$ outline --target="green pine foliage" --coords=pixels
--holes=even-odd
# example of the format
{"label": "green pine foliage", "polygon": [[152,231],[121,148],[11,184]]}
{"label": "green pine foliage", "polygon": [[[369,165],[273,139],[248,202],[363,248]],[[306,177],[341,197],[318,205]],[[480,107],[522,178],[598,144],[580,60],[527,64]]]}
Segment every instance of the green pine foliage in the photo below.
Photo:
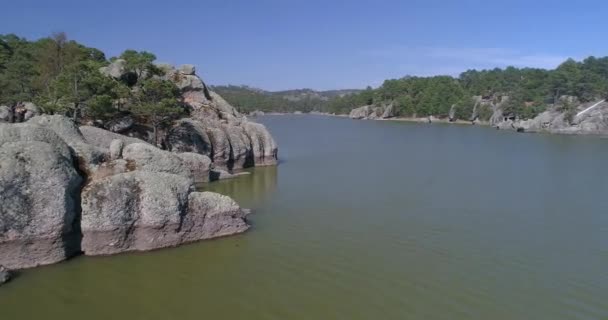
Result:
{"label": "green pine foliage", "polygon": [[154,64],[156,57],[151,53],[143,51],[126,50],[119,56],[126,61],[127,75],[120,79],[114,79],[100,73],[100,67],[108,66],[109,62],[100,50],[87,47],[68,39],[64,33],[57,33],[46,38],[30,41],[12,34],[0,36],[0,105],[7,105],[14,108],[20,103],[33,100],[45,113],[72,116],[76,121],[84,119],[108,120],[118,115],[132,114],[144,123],[152,126],[154,130],[186,112],[179,98],[179,89],[171,82],[152,77],[162,73]]}

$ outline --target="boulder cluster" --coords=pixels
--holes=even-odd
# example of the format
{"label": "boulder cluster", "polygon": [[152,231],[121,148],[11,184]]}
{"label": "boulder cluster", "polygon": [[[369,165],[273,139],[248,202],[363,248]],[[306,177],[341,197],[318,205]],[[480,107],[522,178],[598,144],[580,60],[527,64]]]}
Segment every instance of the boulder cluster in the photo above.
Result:
{"label": "boulder cluster", "polygon": [[[32,115],[21,112],[17,122],[14,111],[0,121],[0,235],[0,265],[12,270],[59,262],[77,254],[103,255],[168,247],[188,242],[240,233],[249,229],[245,217],[248,212],[229,197],[209,192],[197,192],[194,185],[216,178],[233,177],[228,171],[253,166],[277,164],[277,147],[272,137],[263,125],[250,122],[219,96],[208,89],[190,65],[177,68],[165,66],[165,76],[178,84],[188,105],[192,108],[191,117],[176,121],[164,134],[162,145],[156,146],[128,119],[121,119],[108,123],[78,126],[72,119],[59,115]],[[109,76],[121,77],[120,58],[104,70]],[[0,107],[0,117],[4,109]]]}

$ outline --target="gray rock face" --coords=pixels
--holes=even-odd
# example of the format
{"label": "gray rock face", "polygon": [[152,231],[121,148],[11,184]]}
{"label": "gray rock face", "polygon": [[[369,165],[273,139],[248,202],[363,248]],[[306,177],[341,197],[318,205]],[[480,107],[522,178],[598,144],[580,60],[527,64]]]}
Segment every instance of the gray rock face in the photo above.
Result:
{"label": "gray rock face", "polygon": [[247,211],[241,209],[235,201],[226,196],[210,192],[192,192],[188,198],[188,213],[184,222],[185,235],[184,238],[187,242],[203,239],[213,238],[241,233],[247,230],[249,226],[246,222],[245,218]]}
{"label": "gray rock face", "polygon": [[183,91],[205,90],[205,86],[201,79],[195,75],[183,74],[177,74],[175,77],[175,83],[178,88]]}
{"label": "gray rock face", "polygon": [[381,106],[374,106],[370,105],[357,108],[350,111],[349,117],[352,119],[366,119],[370,120],[377,119],[383,119],[390,118],[395,116],[395,112],[393,104]]}
{"label": "gray rock face", "polygon": [[90,126],[80,126],[80,131],[85,139],[87,143],[97,147],[106,149],[110,148],[110,146],[113,140],[117,139],[121,140],[127,145],[134,143],[141,143],[146,144],[148,143],[140,139],[127,136],[123,135],[99,128]]}
{"label": "gray rock face", "polygon": [[192,152],[209,156],[215,166],[231,170],[250,166],[276,164],[277,160],[277,146],[268,131],[264,126],[251,123],[233,107],[218,94],[208,89],[202,80],[196,75],[193,66],[183,66],[177,69],[164,65],[164,79],[173,81],[182,92],[183,101],[191,108],[191,118],[179,120],[168,131],[164,141],[168,150],[176,152]]}
{"label": "gray rock face", "polygon": [[251,142],[253,157],[254,166],[276,165],[278,160],[278,148],[274,140],[264,125],[258,123],[246,122],[243,126],[245,131]]}
{"label": "gray rock face", "polygon": [[86,255],[104,255],[130,251],[141,251],[174,246],[184,243],[242,232],[248,228],[244,218],[245,212],[230,198],[211,193],[192,192],[193,186],[190,180],[176,175],[161,173],[135,172],[116,175],[96,181],[87,186],[83,192],[82,231],[83,235],[82,248]]}
{"label": "gray rock face", "polygon": [[190,168],[186,165],[182,159],[174,153],[162,150],[147,144],[133,143],[123,148],[122,153],[123,159],[130,163],[134,169],[149,172],[160,172],[169,173],[182,176],[189,179],[193,179]]}
{"label": "gray rock face", "polygon": [[51,129],[27,123],[9,124],[4,124],[0,123],[0,146],[5,143],[11,142],[32,141],[44,142],[50,145],[60,154],[67,159],[72,159],[72,152],[69,147],[59,135],[58,135]]}
{"label": "gray rock face", "polygon": [[114,139],[111,143],[109,148],[110,154],[110,159],[112,160],[116,160],[121,158],[122,156],[122,151],[124,147],[124,141],[121,139]]}
{"label": "gray rock face", "polygon": [[[590,107],[595,106],[594,108],[578,116],[573,116],[568,120],[565,113],[560,111],[555,107],[553,107],[546,111],[541,113],[532,119],[524,120],[515,120],[505,119],[494,124],[498,129],[515,130],[522,132],[541,132],[563,134],[580,134],[603,135],[608,135],[608,103],[605,102],[597,104],[597,102],[592,102],[579,105],[575,112],[580,112]],[[578,101],[573,97],[566,97],[561,97],[560,101]]]}
{"label": "gray rock face", "polygon": [[88,143],[76,125],[71,119],[58,115],[43,115],[31,118],[27,123],[36,125],[51,129],[58,135],[68,144],[74,155],[77,158],[80,169],[88,173],[95,171],[100,164],[106,161],[109,156],[108,149],[97,147]]}
{"label": "gray rock face", "polygon": [[[246,168],[255,165],[251,139],[246,130],[243,126],[236,126],[223,123],[222,128],[229,143],[230,148],[228,158],[228,169],[237,168]],[[268,146],[268,147],[277,149],[273,140],[268,140],[272,145]],[[266,129],[266,131],[271,139],[272,138]]]}
{"label": "gray rock face", "polygon": [[8,106],[2,105],[0,107],[0,122],[9,122],[7,123],[13,122],[13,115],[12,111]]}
{"label": "gray rock face", "polygon": [[211,159],[207,156],[196,153],[186,152],[188,153],[176,153],[175,155],[179,157],[183,162],[186,167],[190,170],[192,176],[195,183],[203,183],[209,181],[209,176],[212,163]]}
{"label": "gray rock face", "polygon": [[213,150],[213,147],[202,123],[192,119],[181,119],[169,130],[166,141],[167,143],[168,150],[175,152],[192,152],[210,156]]}
{"label": "gray rock face", "polygon": [[64,260],[79,251],[78,238],[73,226],[76,217],[78,194],[82,179],[73,167],[72,158],[60,153],[57,147],[45,142],[37,141],[4,142],[0,148],[0,220],[0,264],[13,269],[24,268],[53,263]]}
{"label": "gray rock face", "polygon": [[111,120],[104,124],[104,128],[110,131],[118,133],[123,132],[132,128],[135,123],[134,118],[130,115],[125,115],[127,116],[122,116],[122,117]]}
{"label": "gray rock face", "polygon": [[181,65],[178,69],[178,72],[185,75],[195,75],[195,66],[191,64],[183,64],[185,65]]}
{"label": "gray rock face", "polygon": [[108,76],[112,77],[116,79],[119,79],[126,74],[126,61],[122,59],[117,59],[108,65],[108,66],[100,68],[100,72],[105,75]]}
{"label": "gray rock face", "polygon": [[6,268],[4,266],[0,265],[0,286],[9,281],[10,281],[11,277],[10,271]]}

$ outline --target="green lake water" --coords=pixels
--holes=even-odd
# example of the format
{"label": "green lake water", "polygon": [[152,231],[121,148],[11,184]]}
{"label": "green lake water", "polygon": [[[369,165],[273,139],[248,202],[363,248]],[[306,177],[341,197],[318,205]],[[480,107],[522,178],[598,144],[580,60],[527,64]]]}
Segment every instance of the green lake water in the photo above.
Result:
{"label": "green lake water", "polygon": [[23,271],[14,281],[0,288],[0,319],[349,319],[608,319],[608,138],[521,134],[471,126],[435,125],[381,121],[353,121],[348,119],[316,116],[268,116],[257,119],[268,127],[279,144],[281,163],[278,167],[255,168],[249,176],[207,185],[205,189],[229,195],[255,212],[249,217],[253,228],[245,234],[163,250],[106,257],[79,257],[60,264]]}

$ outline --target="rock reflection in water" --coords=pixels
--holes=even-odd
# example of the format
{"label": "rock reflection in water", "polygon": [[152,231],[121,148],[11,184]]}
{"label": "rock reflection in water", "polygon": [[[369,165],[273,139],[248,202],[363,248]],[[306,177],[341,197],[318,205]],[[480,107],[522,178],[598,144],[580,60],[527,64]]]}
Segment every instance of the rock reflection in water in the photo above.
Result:
{"label": "rock reflection in water", "polygon": [[277,166],[270,166],[266,167],[259,167],[248,170],[251,174],[241,176],[231,179],[214,182],[206,184],[202,184],[198,186],[199,190],[204,191],[211,191],[230,196],[238,202],[243,207],[255,208],[260,202],[266,199],[276,191],[277,183],[277,177],[278,171]]}

